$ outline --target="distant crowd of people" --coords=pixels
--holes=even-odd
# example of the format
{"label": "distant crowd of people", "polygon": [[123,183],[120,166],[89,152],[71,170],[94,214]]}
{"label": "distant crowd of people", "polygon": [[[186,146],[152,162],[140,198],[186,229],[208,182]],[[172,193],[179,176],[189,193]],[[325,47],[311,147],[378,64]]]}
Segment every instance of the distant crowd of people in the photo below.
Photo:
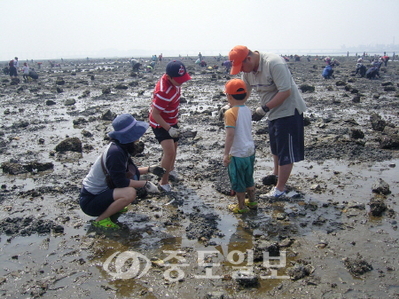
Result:
{"label": "distant crowd of people", "polygon": [[[356,62],[355,71],[355,76],[359,74],[361,78],[365,77],[369,79],[375,79],[380,78],[380,69],[383,64],[386,68],[391,57],[388,57],[385,52],[383,56],[374,55],[374,57],[369,59],[370,63],[366,66],[364,63],[368,56],[364,53],[362,57],[358,57]],[[325,79],[329,79],[334,78],[334,72],[333,67],[338,66],[339,62],[333,58],[327,57],[323,60],[327,63],[324,69],[323,68],[322,77]],[[392,55],[395,56],[395,53]]]}
{"label": "distant crowd of people", "polygon": [[7,65],[3,68],[3,73],[7,75],[10,75],[10,77],[14,82],[19,81],[18,76],[18,71],[22,72],[23,79],[26,83],[32,79],[37,79],[38,77],[37,73],[35,72],[33,68],[30,68],[27,62],[24,62],[23,65],[19,71],[19,61],[18,57],[14,57],[16,58],[10,60]]}
{"label": "distant crowd of people", "polygon": [[[382,56],[377,55],[371,56],[364,52],[360,57],[356,52],[357,59],[354,74],[370,79],[375,79],[380,78],[380,69],[383,64],[387,68],[389,60],[394,60],[396,56],[394,52],[391,59],[385,52]],[[4,74],[8,75],[16,81],[18,77],[18,72],[22,72],[23,81],[28,82],[33,79],[37,79],[38,75],[33,68],[29,66],[28,61],[24,62],[21,68],[19,62],[18,57],[14,57],[3,69]],[[322,72],[322,77],[325,79],[330,79],[334,78],[334,68],[340,65],[340,63],[336,58],[332,58],[328,56],[323,58],[318,55],[311,57],[310,55],[302,56],[296,55],[281,55],[281,58],[286,62],[293,61],[301,61],[302,58],[306,58],[309,63],[312,59],[317,60],[324,60],[326,64]],[[150,73],[154,71],[157,63],[161,64],[164,58],[162,53],[158,55],[152,55],[150,59],[137,58],[131,58],[130,62],[133,72],[139,72],[141,71]],[[201,52],[199,51],[195,64],[202,68],[214,70],[218,69],[221,65],[225,74],[229,74],[232,65],[230,60],[224,60],[221,54],[214,58],[218,61],[223,61],[218,65],[211,65],[209,66]],[[50,60],[48,62],[51,68],[56,67],[61,68],[62,58],[60,63]],[[188,56],[184,58],[179,55],[179,60],[193,60],[193,58]],[[42,68],[42,62],[36,62],[39,70]],[[371,63],[366,64],[366,60]],[[89,61],[88,56],[86,61]],[[33,65],[33,60],[31,62]]]}

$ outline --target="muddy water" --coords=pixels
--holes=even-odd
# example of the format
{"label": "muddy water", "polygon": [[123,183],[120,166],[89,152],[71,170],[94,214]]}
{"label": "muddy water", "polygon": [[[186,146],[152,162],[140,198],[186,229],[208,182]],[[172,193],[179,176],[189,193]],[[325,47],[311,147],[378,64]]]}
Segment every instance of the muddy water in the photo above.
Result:
{"label": "muddy water", "polygon": [[[290,182],[290,199],[270,203],[264,195],[271,187],[262,185],[262,179],[272,168],[272,159],[268,147],[267,134],[254,134],[257,147],[255,178],[259,208],[246,215],[233,215],[225,208],[236,199],[216,191],[224,174],[220,173],[224,141],[224,127],[217,117],[218,109],[226,103],[221,93],[225,79],[221,73],[193,67],[193,80],[184,86],[184,97],[187,102],[182,105],[181,126],[183,130],[197,132],[196,138],[181,139],[176,166],[182,180],[174,184],[174,196],[159,195],[143,199],[118,218],[124,229],[117,232],[100,232],[92,229],[89,217],[81,212],[76,202],[82,179],[107,142],[103,137],[110,129],[110,122],[101,120],[101,115],[109,109],[116,114],[130,112],[143,119],[149,106],[153,85],[162,72],[160,65],[154,74],[144,74],[140,80],[130,77],[128,63],[105,63],[79,66],[84,70],[72,75],[78,68],[65,66],[64,71],[43,70],[40,81],[12,86],[3,82],[0,112],[4,144],[1,161],[12,161],[25,164],[35,160],[54,163],[54,170],[13,175],[1,173],[2,185],[0,219],[32,216],[36,219],[51,220],[65,227],[63,233],[24,236],[3,233],[0,238],[1,263],[0,286],[3,298],[39,297],[56,298],[205,298],[209,294],[218,299],[223,293],[226,298],[293,298],[389,298],[398,295],[397,268],[398,235],[397,231],[399,158],[397,150],[383,151],[374,146],[378,137],[370,128],[368,110],[372,107],[397,127],[398,123],[394,95],[381,92],[380,82],[359,79],[353,84],[362,89],[363,96],[360,105],[354,105],[341,88],[335,86],[334,82],[319,79],[323,62],[291,64],[291,69],[298,83],[305,82],[316,87],[316,92],[303,94],[309,106],[307,114],[313,122],[306,129],[307,159],[295,165]],[[279,278],[271,280],[269,269],[260,262],[252,262],[252,255],[262,241],[281,244],[280,252],[286,251],[285,265],[277,270]],[[383,179],[389,186],[391,193],[382,198],[390,210],[379,217],[370,217],[368,202],[377,196],[370,190],[377,179]],[[125,252],[141,254],[137,276],[122,279],[114,277],[117,257]],[[149,165],[158,163],[161,151],[150,130],[142,137],[146,150],[134,160],[139,164]],[[359,253],[374,269],[356,278],[343,265],[343,258],[354,258]],[[56,153],[54,147],[67,137],[79,137],[84,145],[91,145],[81,153]],[[362,153],[347,136],[353,126],[344,121],[354,119],[365,134],[366,148]],[[315,271],[297,280],[285,279],[291,267],[310,264]],[[234,276],[242,269],[255,272],[258,282],[243,287]],[[114,89],[115,84],[138,80],[139,85],[123,91]],[[353,63],[342,64],[339,79],[348,80]],[[62,93],[55,92],[55,79],[62,74],[67,82]],[[88,80],[89,72],[94,72],[95,80],[87,85],[77,81]],[[124,273],[136,261],[132,258],[121,267]],[[265,127],[265,120],[254,124],[254,133]],[[107,86],[113,87],[111,94],[106,96],[100,91]],[[387,71],[386,78],[396,83],[398,77]],[[75,106],[64,106],[66,99],[76,99]],[[74,126],[73,121],[81,117],[88,122]],[[143,277],[138,277],[149,262],[150,267]],[[91,132],[93,137],[83,137],[82,130]],[[255,98],[247,103],[252,109],[257,103]],[[48,98],[56,102],[54,106],[45,105]],[[90,90],[89,98],[80,96],[86,90]],[[29,121],[28,126],[19,126],[20,121]],[[314,73],[310,72],[315,64],[319,69]],[[290,245],[282,247],[286,240],[291,240]],[[376,93],[380,94],[378,101],[372,96]],[[167,260],[172,252],[178,256]]]}

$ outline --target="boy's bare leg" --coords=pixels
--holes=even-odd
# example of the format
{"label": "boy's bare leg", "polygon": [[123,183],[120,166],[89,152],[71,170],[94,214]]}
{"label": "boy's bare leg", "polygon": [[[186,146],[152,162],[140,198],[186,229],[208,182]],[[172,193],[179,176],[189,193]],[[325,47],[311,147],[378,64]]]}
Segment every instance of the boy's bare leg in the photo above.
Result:
{"label": "boy's bare leg", "polygon": [[246,209],[245,200],[245,192],[236,192],[236,196],[238,201],[238,206],[240,210],[245,209]]}
{"label": "boy's bare leg", "polygon": [[174,167],[174,165],[176,157],[177,146],[177,142],[175,143],[173,139],[166,139],[161,142],[161,144],[163,151],[161,162],[161,167],[165,168],[166,172],[165,173],[162,177],[160,181],[160,185],[164,185],[168,184],[169,178],[169,173]]}
{"label": "boy's bare leg", "polygon": [[251,202],[255,202],[255,186],[253,186],[248,188],[247,187],[247,191],[250,203]]}

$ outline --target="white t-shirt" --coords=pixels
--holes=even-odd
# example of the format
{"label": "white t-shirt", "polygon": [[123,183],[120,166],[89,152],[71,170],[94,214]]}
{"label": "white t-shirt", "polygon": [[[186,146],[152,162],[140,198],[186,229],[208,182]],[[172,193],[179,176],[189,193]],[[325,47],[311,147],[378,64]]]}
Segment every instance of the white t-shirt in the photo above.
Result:
{"label": "white t-shirt", "polygon": [[248,107],[244,105],[236,106],[229,109],[225,112],[225,126],[226,128],[230,127],[235,128],[233,144],[230,150],[230,155],[237,157],[247,157],[251,156],[255,154],[255,149],[254,142],[252,136],[252,115],[251,111]]}
{"label": "white t-shirt", "polygon": [[22,69],[24,75],[29,75],[29,66],[23,66]]}

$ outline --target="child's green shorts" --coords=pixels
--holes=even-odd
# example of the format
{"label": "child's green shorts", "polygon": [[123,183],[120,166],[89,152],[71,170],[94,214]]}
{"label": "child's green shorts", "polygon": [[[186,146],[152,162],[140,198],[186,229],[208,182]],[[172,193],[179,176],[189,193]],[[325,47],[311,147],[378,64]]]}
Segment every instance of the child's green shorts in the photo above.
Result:
{"label": "child's green shorts", "polygon": [[254,167],[255,155],[247,157],[237,157],[231,156],[230,162],[228,166],[228,171],[231,184],[232,190],[236,192],[245,192],[247,188],[254,186],[254,178],[253,180]]}

